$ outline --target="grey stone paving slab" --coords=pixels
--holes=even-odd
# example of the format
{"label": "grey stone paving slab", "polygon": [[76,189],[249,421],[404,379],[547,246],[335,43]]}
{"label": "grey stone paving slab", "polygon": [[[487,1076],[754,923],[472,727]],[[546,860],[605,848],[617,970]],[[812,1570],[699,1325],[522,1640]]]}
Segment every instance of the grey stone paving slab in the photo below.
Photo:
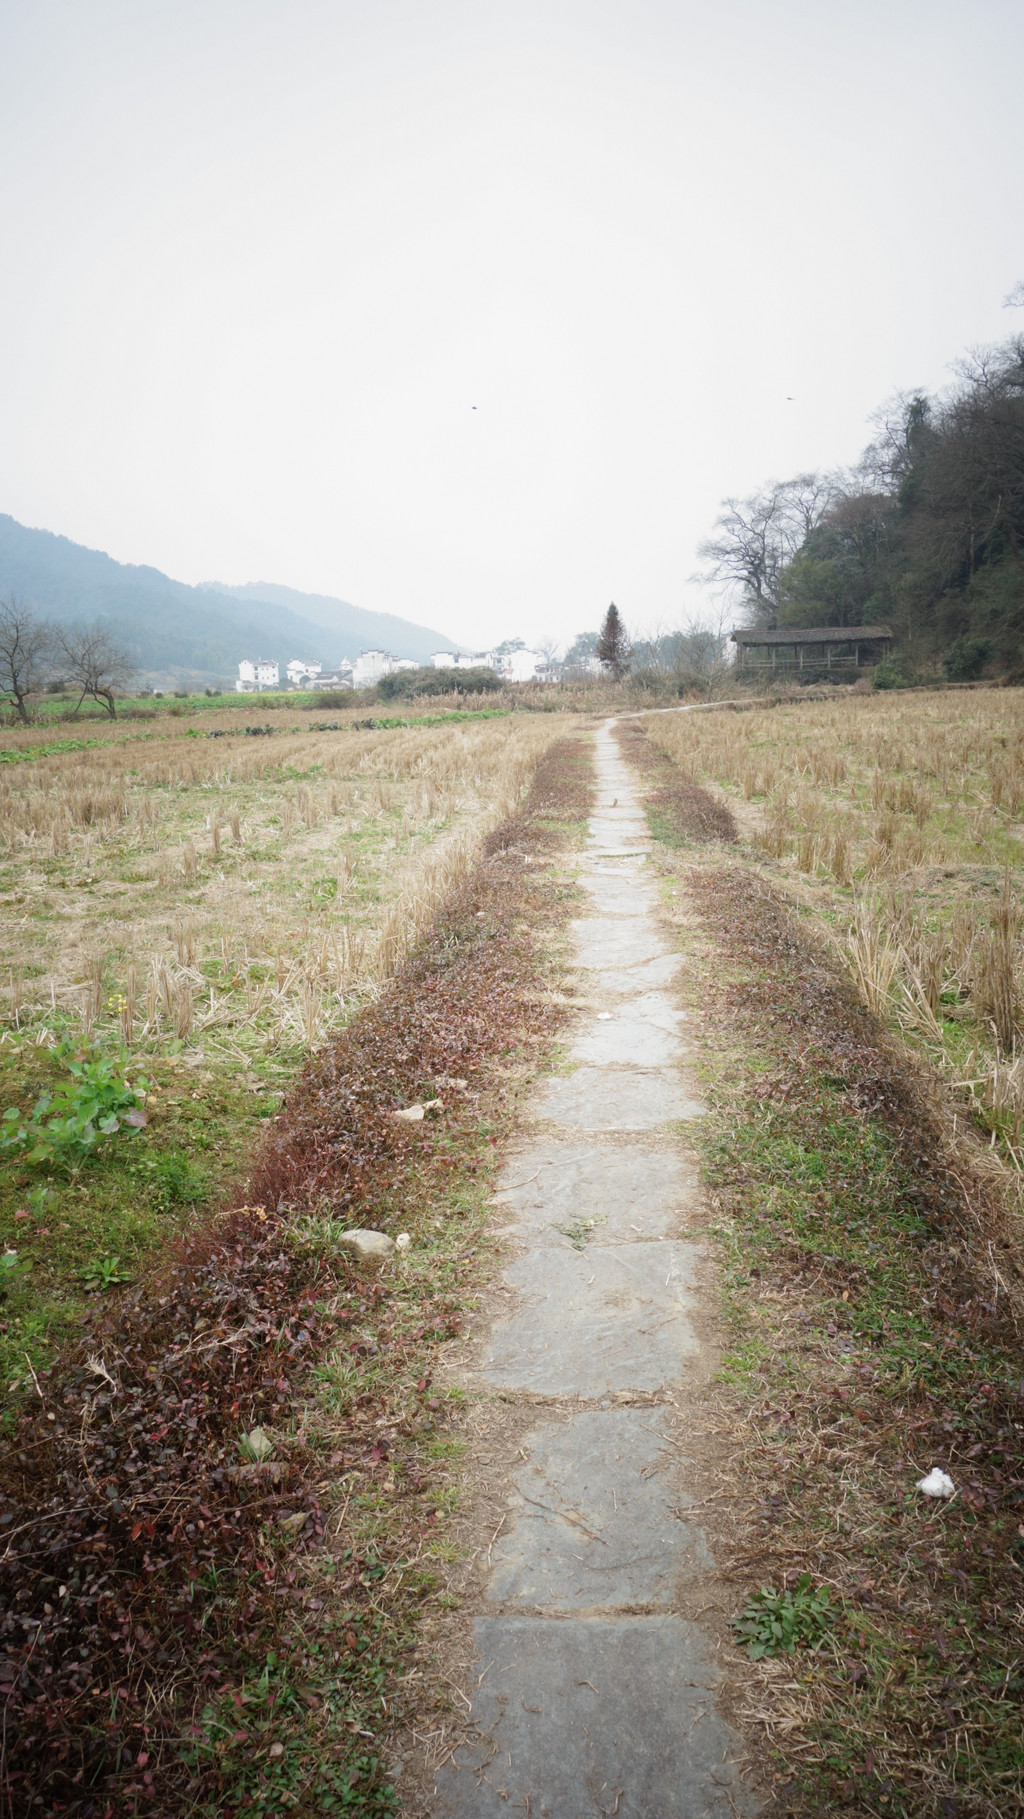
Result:
{"label": "grey stone paving slab", "polygon": [[642,992],[628,1002],[618,1004],[617,1014],[648,1022],[652,1027],[674,1030],[688,1021],[688,1013],[675,1004],[667,994],[661,991],[650,990]]}
{"label": "grey stone paving slab", "polygon": [[659,1066],[681,1057],[688,1048],[679,1038],[678,1027],[685,1017],[664,994],[650,992],[638,996],[625,1003],[616,1003],[614,1011],[602,1016],[598,1009],[586,1016],[571,1049],[573,1059],[598,1065],[631,1063],[641,1067]]}
{"label": "grey stone paving slab", "polygon": [[650,829],[646,817],[636,810],[626,811],[620,809],[600,812],[592,816],[588,824],[588,836],[593,842],[605,839],[612,845],[624,837],[633,836],[649,837]]}
{"label": "grey stone paving slab", "polygon": [[582,874],[580,881],[598,913],[605,916],[614,915],[634,916],[641,912],[649,916],[657,906],[657,892],[652,883],[641,877],[625,875],[621,869],[618,874],[605,872]]}
{"label": "grey stone paving slab", "polygon": [[581,1410],[569,1422],[546,1420],[524,1442],[529,1459],[516,1474],[516,1490],[510,1501],[510,1528],[495,1542],[487,1598],[552,1611],[641,1608],[669,1604],[679,1576],[708,1568],[710,1555],[702,1535],[672,1512],[678,1497],[669,1484],[670,1450],[663,1437],[669,1421],[665,1408]]}
{"label": "grey stone paving slab", "polygon": [[633,861],[646,858],[652,849],[650,839],[628,846],[611,846],[604,844],[588,847],[586,854],[587,860],[618,861]]}
{"label": "grey stone paving slab", "polygon": [[600,917],[594,916],[573,921],[571,925],[577,964],[588,969],[625,968],[664,955],[666,943],[650,917],[641,913],[630,916]]}
{"label": "grey stone paving slab", "polygon": [[507,1169],[497,1196],[497,1206],[514,1212],[524,1225],[524,1237],[532,1234],[559,1248],[571,1247],[571,1240],[558,1228],[577,1229],[593,1222],[588,1244],[595,1246],[671,1236],[697,1193],[697,1171],[674,1150],[649,1151],[626,1145],[579,1145],[556,1140],[539,1141],[520,1150]]}
{"label": "grey stone paving slab", "polygon": [[605,895],[624,905],[629,910],[641,901],[647,906],[655,906],[658,900],[658,884],[644,854],[633,855],[634,863],[629,865],[609,862],[595,862],[580,869],[579,877],[584,887],[596,897]]}
{"label": "grey stone paving slab", "polygon": [[671,1615],[609,1619],[477,1618],[474,1628],[480,1684],[473,1698],[473,1719],[482,1734],[480,1741],[458,1752],[453,1765],[440,1774],[438,1819],[511,1819],[512,1813],[538,1819],[704,1819],[744,1819],[756,1809],[732,1762],[740,1742],[716,1714],[713,1689],[720,1679],[697,1627]]}
{"label": "grey stone paving slab", "polygon": [[687,1120],[701,1115],[705,1107],[689,1094],[675,1070],[641,1072],[638,1068],[580,1066],[570,1075],[546,1080],[536,1099],[536,1116],[567,1126],[606,1132],[650,1130],[672,1121]]}
{"label": "grey stone paving slab", "polygon": [[603,968],[596,986],[591,987],[609,993],[632,993],[647,989],[656,989],[669,984],[676,978],[684,964],[683,957],[676,953],[668,953],[638,966],[627,969]]}
{"label": "grey stone paving slab", "polygon": [[611,1065],[662,1066],[681,1059],[687,1049],[676,1035],[624,1012],[607,1021],[589,1021],[573,1043],[570,1053],[572,1059],[598,1066]]}
{"label": "grey stone paving slab", "polygon": [[495,1387],[549,1395],[597,1398],[615,1391],[656,1391],[677,1380],[687,1359],[698,1349],[689,1314],[697,1254],[695,1246],[676,1240],[573,1249],[539,1248],[508,1265],[503,1279],[524,1297],[524,1305],[493,1326],[480,1372]]}

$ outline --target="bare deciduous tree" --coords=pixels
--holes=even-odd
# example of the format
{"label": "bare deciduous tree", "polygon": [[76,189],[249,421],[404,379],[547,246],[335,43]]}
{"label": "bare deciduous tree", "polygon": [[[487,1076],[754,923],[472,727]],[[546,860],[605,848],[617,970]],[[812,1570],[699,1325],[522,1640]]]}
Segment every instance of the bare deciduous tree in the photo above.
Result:
{"label": "bare deciduous tree", "polygon": [[634,644],[631,677],[639,686],[655,688],[668,686],[672,692],[714,698],[726,692],[733,679],[733,666],[730,660],[728,642],[729,614],[723,610],[709,619],[707,615],[692,614],[675,629],[669,630],[660,624],[644,639]]}
{"label": "bare deciduous tree", "polygon": [[136,667],[130,655],[100,623],[90,625],[59,627],[56,634],[58,644],[64,658],[70,683],[80,691],[74,712],[78,712],[86,696],[96,700],[112,719],[116,718],[116,694],[125,690],[136,673]]}
{"label": "bare deciduous tree", "polygon": [[539,654],[550,667],[554,666],[559,661],[561,650],[561,644],[551,637],[538,640],[535,646]]}
{"label": "bare deciduous tree", "polygon": [[13,594],[6,600],[0,600],[0,692],[11,699],[22,722],[29,724],[27,697],[43,685],[48,657],[53,645],[52,628],[37,616],[32,607],[19,600]]}
{"label": "bare deciduous tree", "polygon": [[695,580],[714,584],[733,597],[756,623],[772,623],[779,609],[781,572],[834,501],[839,490],[835,475],[803,474],[785,482],[772,482],[764,491],[745,500],[727,499],[716,523],[716,534],[701,545],[698,553],[708,568]]}

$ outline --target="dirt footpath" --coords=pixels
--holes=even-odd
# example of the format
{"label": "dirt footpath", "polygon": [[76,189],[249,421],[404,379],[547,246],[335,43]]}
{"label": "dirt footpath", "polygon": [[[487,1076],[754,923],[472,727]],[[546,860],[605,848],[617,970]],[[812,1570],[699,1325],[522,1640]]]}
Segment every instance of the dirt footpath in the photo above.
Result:
{"label": "dirt footpath", "polygon": [[[688,1230],[701,1219],[689,1134],[702,1112],[682,1013],[672,987],[682,965],[659,926],[646,821],[607,722],[596,736],[599,793],[580,879],[590,905],[573,930],[585,1002],[571,1050],[572,1071],[544,1082],[496,1197],[515,1254],[497,1291],[498,1310],[459,1369],[489,1435],[487,1467],[502,1501],[472,1629],[477,1663],[465,1679],[473,1736],[438,1773],[432,1809],[437,1819],[486,1819],[519,1811],[539,1819],[735,1819],[758,1809],[740,1774],[742,1747],[723,1707],[719,1637],[698,1620],[701,1612],[726,1603],[699,1521],[700,1481],[687,1456],[687,1409],[714,1362],[706,1339],[714,1304],[702,1287],[704,1248]],[[467,1496],[474,1496],[473,1447],[467,1460]]]}

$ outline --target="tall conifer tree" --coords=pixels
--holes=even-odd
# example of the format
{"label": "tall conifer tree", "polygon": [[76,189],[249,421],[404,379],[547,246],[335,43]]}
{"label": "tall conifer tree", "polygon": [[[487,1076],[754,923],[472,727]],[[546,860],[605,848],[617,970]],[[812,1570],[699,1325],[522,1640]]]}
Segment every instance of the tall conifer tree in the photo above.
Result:
{"label": "tall conifer tree", "polygon": [[613,602],[607,610],[596,648],[596,656],[618,681],[628,669],[631,651],[626,629],[616,606]]}

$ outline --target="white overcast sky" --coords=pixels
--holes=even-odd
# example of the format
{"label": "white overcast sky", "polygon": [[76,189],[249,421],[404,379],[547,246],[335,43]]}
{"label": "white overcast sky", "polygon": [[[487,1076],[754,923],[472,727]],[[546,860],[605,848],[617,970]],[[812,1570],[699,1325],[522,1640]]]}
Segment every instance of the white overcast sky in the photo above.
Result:
{"label": "white overcast sky", "polygon": [[507,635],[571,637],[616,600],[631,626],[678,623],[700,598],[686,582],[722,496],[858,454],[871,410],[897,387],[941,387],[958,353],[1024,326],[1001,302],[1024,271],[1024,6],[1009,0],[357,0],[4,0],[0,8],[0,511],[185,580],[274,580],[433,624],[473,647]]}

